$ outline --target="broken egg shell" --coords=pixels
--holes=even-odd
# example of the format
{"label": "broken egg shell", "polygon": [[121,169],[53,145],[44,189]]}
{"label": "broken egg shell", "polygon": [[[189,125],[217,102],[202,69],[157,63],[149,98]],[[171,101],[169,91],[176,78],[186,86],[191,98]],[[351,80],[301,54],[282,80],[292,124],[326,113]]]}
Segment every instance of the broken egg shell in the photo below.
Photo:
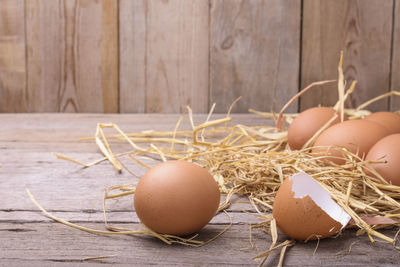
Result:
{"label": "broken egg shell", "polygon": [[303,172],[300,172],[288,178],[286,178],[277,192],[274,202],[273,209],[273,215],[280,230],[291,238],[302,241],[311,240],[328,237],[337,233],[346,226],[351,218],[336,202],[334,202],[328,192],[316,181],[310,176]]}
{"label": "broken egg shell", "polygon": [[200,230],[213,218],[217,211],[220,200],[220,194],[218,186],[211,174],[205,169],[193,163],[184,161],[168,161],[157,165],[146,172],[137,185],[134,197],[134,207],[139,218],[143,224],[152,230],[158,233],[180,236],[191,234]]}

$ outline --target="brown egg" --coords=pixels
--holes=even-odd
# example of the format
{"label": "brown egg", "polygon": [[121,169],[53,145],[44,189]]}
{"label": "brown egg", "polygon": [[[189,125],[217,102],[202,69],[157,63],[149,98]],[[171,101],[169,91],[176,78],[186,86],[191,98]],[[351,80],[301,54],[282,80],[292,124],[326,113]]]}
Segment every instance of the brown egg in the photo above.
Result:
{"label": "brown egg", "polygon": [[[291,124],[288,129],[288,143],[291,149],[294,150],[301,149],[306,142],[322,127],[338,112],[334,109],[329,107],[315,107],[306,110],[302,112],[295,118]],[[335,124],[340,122],[340,115],[331,123],[331,126]],[[345,115],[345,121],[347,118]]]}
{"label": "brown egg", "polygon": [[370,166],[374,168],[384,179],[393,184],[400,186],[400,134],[393,134],[383,138],[376,143],[370,150],[367,155],[366,160],[374,160],[385,161],[381,163],[371,163]]}
{"label": "brown egg", "polygon": [[390,112],[377,112],[369,115],[365,117],[365,120],[367,120],[375,122],[380,124],[387,128],[390,135],[391,134],[400,133],[400,115]]}
{"label": "brown egg", "polygon": [[350,217],[337,203],[333,201],[328,192],[315,180],[304,172],[300,172],[288,178],[286,178],[277,192],[274,202],[273,209],[273,215],[280,230],[293,239],[302,240],[309,240],[331,236],[335,234],[348,224]]}
{"label": "brown egg", "polygon": [[341,149],[336,148],[339,147],[345,148],[349,151],[361,157],[365,157],[371,147],[380,139],[388,135],[387,129],[381,125],[371,121],[365,120],[349,120],[334,125],[324,131],[315,141],[314,146],[325,146],[328,148],[315,148],[311,151],[314,153],[327,153],[332,156],[326,159],[338,164],[344,164],[345,162]]}
{"label": "brown egg", "polygon": [[220,196],[218,185],[208,171],[196,164],[184,161],[168,161],[157,165],[146,172],[137,185],[134,197],[134,204],[137,215],[143,224],[155,232],[180,236],[190,234],[200,230],[214,217],[219,206]]}

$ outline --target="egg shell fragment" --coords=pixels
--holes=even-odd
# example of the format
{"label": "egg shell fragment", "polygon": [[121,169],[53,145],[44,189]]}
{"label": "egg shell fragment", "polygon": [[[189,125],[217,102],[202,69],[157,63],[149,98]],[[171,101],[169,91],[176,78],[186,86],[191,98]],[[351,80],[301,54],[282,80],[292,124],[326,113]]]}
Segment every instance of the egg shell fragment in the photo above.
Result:
{"label": "egg shell fragment", "polygon": [[134,204],[137,215],[143,224],[152,230],[159,233],[180,236],[191,234],[200,230],[213,218],[217,211],[220,200],[220,192],[217,184],[209,172],[196,164],[184,161],[168,161],[157,165],[146,172],[137,185],[134,197]]}
{"label": "egg shell fragment", "polygon": [[383,138],[376,143],[370,150],[367,155],[366,161],[382,161],[382,163],[370,163],[370,166],[376,170],[385,180],[395,185],[400,186],[400,134],[393,134]]}
{"label": "egg shell fragment", "polygon": [[313,148],[312,152],[318,154],[326,154],[331,156],[327,158],[327,161],[331,161],[337,164],[344,164],[345,160],[343,156],[341,148],[344,148],[360,157],[365,157],[369,150],[376,142],[389,134],[387,129],[383,126],[374,122],[366,120],[349,120],[334,125],[325,130],[316,140],[314,144],[315,148]]}
{"label": "egg shell fragment", "polygon": [[382,126],[386,127],[390,135],[391,134],[400,133],[400,115],[390,112],[376,112],[369,115],[364,118],[366,120],[372,121],[382,125]]}
{"label": "egg shell fragment", "polygon": [[346,226],[351,218],[336,202],[334,202],[328,192],[315,180],[304,172],[300,172],[284,180],[275,197],[273,208],[273,215],[280,230],[290,237],[297,240],[311,240],[331,236],[337,233]]}
{"label": "egg shell fragment", "polygon": [[[338,117],[330,124],[331,126],[335,124],[340,122],[340,116],[338,112],[334,109],[329,107],[315,107],[306,110],[302,112],[293,120],[288,129],[288,142],[289,146],[292,150],[296,150],[301,149],[314,134],[320,129],[337,113]],[[343,118],[347,121],[347,115]]]}

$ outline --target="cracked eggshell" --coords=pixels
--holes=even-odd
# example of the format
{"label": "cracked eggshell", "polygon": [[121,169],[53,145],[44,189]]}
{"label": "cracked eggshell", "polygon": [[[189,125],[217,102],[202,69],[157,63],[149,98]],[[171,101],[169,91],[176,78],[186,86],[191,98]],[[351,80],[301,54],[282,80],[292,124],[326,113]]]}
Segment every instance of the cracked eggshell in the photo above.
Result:
{"label": "cracked eggshell", "polygon": [[315,180],[304,172],[300,172],[290,177],[285,179],[278,191],[275,198],[273,208],[273,215],[280,230],[291,238],[302,241],[328,237],[337,233],[346,226],[351,218],[331,197],[327,191]]}

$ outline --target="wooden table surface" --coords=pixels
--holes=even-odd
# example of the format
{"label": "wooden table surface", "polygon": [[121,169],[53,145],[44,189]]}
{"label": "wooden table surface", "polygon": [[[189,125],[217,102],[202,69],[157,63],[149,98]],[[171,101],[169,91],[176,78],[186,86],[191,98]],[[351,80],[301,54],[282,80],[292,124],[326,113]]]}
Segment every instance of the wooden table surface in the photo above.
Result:
{"label": "wooden table surface", "polygon": [[[29,199],[25,191],[27,187],[39,202],[51,213],[62,218],[91,228],[104,229],[102,213],[102,200],[105,187],[137,181],[133,176],[126,172],[116,173],[108,161],[86,169],[72,163],[55,158],[54,151],[86,162],[97,159],[102,156],[94,141],[78,142],[78,138],[94,136],[96,124],[100,122],[112,122],[117,124],[126,132],[131,132],[151,129],[164,130],[173,130],[179,115],[126,114],[122,115],[84,114],[1,114],[0,149],[0,242],[0,266],[15,266],[84,265],[110,264],[121,266],[171,265],[192,266],[250,265],[255,266],[260,262],[251,259],[256,255],[268,249],[271,243],[271,237],[260,230],[253,230],[254,249],[249,249],[249,224],[260,222],[256,217],[242,210],[249,206],[238,203],[229,208],[229,212],[233,219],[233,226],[218,239],[204,246],[195,248],[178,245],[167,245],[153,238],[145,236],[103,236],[80,231],[55,222],[44,216]],[[299,243],[288,249],[284,262],[286,266],[354,265],[373,266],[400,266],[400,252],[392,245],[379,240],[372,244],[366,236],[356,237],[355,230],[346,230],[340,238],[321,240],[315,254],[316,242]],[[133,209],[132,196],[107,203],[110,224],[136,229],[140,227],[139,222]],[[225,227],[229,222],[223,214],[218,214],[200,233],[200,239],[205,240]],[[249,125],[260,125],[268,123],[263,118],[253,115],[234,115],[233,123],[243,123]],[[275,266],[279,259],[279,253],[274,251],[264,266]],[[139,176],[145,172],[144,168],[136,166],[132,161],[124,162]],[[118,144],[113,147],[121,152],[130,149],[124,144]],[[87,257],[114,255],[106,259],[85,260]],[[205,115],[196,115],[195,124],[204,121]],[[382,231],[386,234],[394,236],[396,230],[391,229]],[[285,240],[285,236],[281,233],[279,240]]]}

